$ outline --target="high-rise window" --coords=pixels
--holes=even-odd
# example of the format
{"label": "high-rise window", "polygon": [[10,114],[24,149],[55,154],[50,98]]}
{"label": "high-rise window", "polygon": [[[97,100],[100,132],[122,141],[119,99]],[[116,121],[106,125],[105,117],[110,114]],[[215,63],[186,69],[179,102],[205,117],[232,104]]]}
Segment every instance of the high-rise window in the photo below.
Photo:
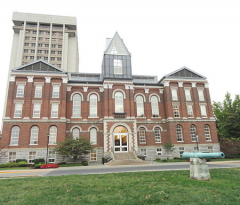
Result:
{"label": "high-rise window", "polygon": [[152,117],[159,117],[159,113],[158,102],[158,98],[156,96],[152,96],[151,99],[151,103],[152,113]]}
{"label": "high-rise window", "polygon": [[207,117],[206,106],[204,105],[200,105],[201,115],[204,119],[205,118]]}
{"label": "high-rise window", "polygon": [[75,118],[80,118],[81,116],[81,96],[79,94],[75,94],[73,97],[73,112],[72,117]]}
{"label": "high-rise window", "polygon": [[185,95],[186,101],[191,101],[191,94],[190,89],[185,89]]}
{"label": "high-rise window", "polygon": [[211,141],[211,136],[210,129],[209,125],[205,125],[204,128],[205,137],[206,141]]}
{"label": "high-rise window", "polygon": [[13,128],[12,126],[11,134],[11,138],[10,145],[18,145],[19,137],[20,130],[18,126],[14,126]]}
{"label": "high-rise window", "polygon": [[34,103],[33,110],[33,118],[40,118],[41,107],[41,103]]}
{"label": "high-rise window", "polygon": [[142,144],[146,144],[146,136],[145,132],[146,134],[145,128],[139,128],[138,135],[139,133],[139,143]]}
{"label": "high-rise window", "polygon": [[21,103],[16,103],[15,105],[14,118],[21,118],[22,116],[22,108],[23,104]]}
{"label": "high-rise window", "polygon": [[51,126],[49,132],[50,135],[49,140],[49,145],[53,145],[56,144],[57,136],[57,127],[55,126]]}
{"label": "high-rise window", "polygon": [[143,97],[141,96],[137,96],[136,99],[137,114],[137,117],[144,117],[144,104]]}
{"label": "high-rise window", "polygon": [[23,84],[18,84],[17,86],[17,90],[16,97],[24,97],[24,89],[25,85]]}
{"label": "high-rise window", "polygon": [[174,117],[176,118],[180,117],[179,108],[179,106],[177,105],[173,105]]}
{"label": "high-rise window", "polygon": [[182,142],[183,140],[182,127],[179,125],[177,125],[176,128],[176,134],[177,140],[178,142]]}
{"label": "high-rise window", "polygon": [[93,94],[91,94],[90,97],[90,117],[97,117],[97,95]]}
{"label": "high-rise window", "polygon": [[189,118],[193,117],[193,112],[192,105],[187,105],[187,110],[188,116]]}
{"label": "high-rise window", "polygon": [[155,129],[154,127],[155,139],[155,143],[161,143],[161,135],[160,128],[156,127]]}
{"label": "high-rise window", "polygon": [[90,133],[90,141],[92,145],[97,145],[97,132],[96,128],[91,128]]}
{"label": "high-rise window", "polygon": [[80,130],[78,128],[74,128],[72,132],[72,135],[73,139],[79,139],[80,135]]}
{"label": "high-rise window", "polygon": [[196,134],[196,126],[195,125],[191,125],[190,127],[190,131],[191,137],[192,142],[196,142],[197,139]]}
{"label": "high-rise window", "polygon": [[199,89],[198,91],[199,101],[204,101],[204,94],[202,89]]}
{"label": "high-rise window", "polygon": [[33,126],[31,129],[30,144],[31,145],[37,145],[38,143],[39,128],[37,126]]}
{"label": "high-rise window", "polygon": [[122,92],[116,92],[115,95],[115,112],[122,113],[123,111],[123,96]]}
{"label": "high-rise window", "polygon": [[123,74],[122,69],[122,60],[116,59],[114,59],[114,74]]}
{"label": "high-rise window", "polygon": [[178,101],[177,89],[176,88],[172,88],[171,90],[172,96],[172,100],[176,101],[177,99]]}
{"label": "high-rise window", "polygon": [[57,103],[52,103],[52,105],[51,109],[52,107],[51,112],[51,118],[58,118],[58,112],[59,104]]}
{"label": "high-rise window", "polygon": [[53,98],[59,98],[59,96],[60,86],[58,85],[53,85],[52,99]]}
{"label": "high-rise window", "polygon": [[42,98],[42,85],[36,85],[35,88],[35,93],[34,97],[37,98]]}

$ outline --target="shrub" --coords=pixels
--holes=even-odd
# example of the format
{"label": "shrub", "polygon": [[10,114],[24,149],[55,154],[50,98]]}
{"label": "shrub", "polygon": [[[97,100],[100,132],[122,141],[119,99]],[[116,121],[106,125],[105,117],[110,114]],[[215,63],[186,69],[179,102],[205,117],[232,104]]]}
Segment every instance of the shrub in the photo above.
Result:
{"label": "shrub", "polygon": [[25,159],[16,159],[16,163],[20,162],[24,162],[22,161],[27,162],[27,160]]}
{"label": "shrub", "polygon": [[56,164],[61,165],[66,164],[66,162],[65,162],[60,162]]}
{"label": "shrub", "polygon": [[36,169],[40,169],[40,167],[44,164],[39,164],[41,163],[34,165],[35,170]]}
{"label": "shrub", "polygon": [[86,161],[82,161],[82,165],[84,166],[88,166],[88,162]]}
{"label": "shrub", "polygon": [[54,168],[58,168],[60,166],[57,164],[45,164],[41,166],[40,165],[40,169]]}
{"label": "shrub", "polygon": [[25,167],[29,166],[27,162],[25,161],[21,161],[17,163],[19,167]]}
{"label": "shrub", "polygon": [[162,162],[167,162],[168,160],[167,159],[163,159]]}
{"label": "shrub", "polygon": [[45,162],[46,161],[42,158],[38,158],[33,160],[34,165],[40,164],[44,164]]}
{"label": "shrub", "polygon": [[8,163],[4,163],[6,164],[0,164],[0,168],[4,168],[9,167]]}

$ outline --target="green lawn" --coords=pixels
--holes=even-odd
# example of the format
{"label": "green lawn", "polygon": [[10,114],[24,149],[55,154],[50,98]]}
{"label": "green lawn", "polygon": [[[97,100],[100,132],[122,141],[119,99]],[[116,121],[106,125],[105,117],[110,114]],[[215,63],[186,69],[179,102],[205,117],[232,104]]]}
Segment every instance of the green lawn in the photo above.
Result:
{"label": "green lawn", "polygon": [[29,167],[8,167],[6,168],[0,168],[0,171],[9,170],[21,170],[32,169]]}
{"label": "green lawn", "polygon": [[119,173],[115,174],[77,175],[53,177],[8,179],[0,179],[0,204],[18,205],[40,205],[38,204],[50,205],[54,204],[61,205],[71,205],[75,204],[92,205],[130,205],[149,204],[186,205],[199,205],[204,204],[213,205],[217,204],[234,205],[240,204],[240,191],[239,187],[240,175],[240,168],[233,169],[210,169],[211,181],[199,181],[189,179],[189,171],[172,171],[150,172]]}

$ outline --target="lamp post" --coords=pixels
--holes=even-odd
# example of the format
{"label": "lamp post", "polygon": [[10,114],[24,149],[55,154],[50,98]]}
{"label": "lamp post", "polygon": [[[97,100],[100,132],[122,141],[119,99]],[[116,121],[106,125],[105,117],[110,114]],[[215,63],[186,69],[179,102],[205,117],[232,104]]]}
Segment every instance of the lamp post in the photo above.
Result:
{"label": "lamp post", "polygon": [[48,147],[50,134],[47,134],[47,150],[46,159],[46,163],[47,165],[48,155]]}
{"label": "lamp post", "polygon": [[198,136],[199,135],[196,135],[196,138],[197,150],[199,153],[198,141],[199,143]]}

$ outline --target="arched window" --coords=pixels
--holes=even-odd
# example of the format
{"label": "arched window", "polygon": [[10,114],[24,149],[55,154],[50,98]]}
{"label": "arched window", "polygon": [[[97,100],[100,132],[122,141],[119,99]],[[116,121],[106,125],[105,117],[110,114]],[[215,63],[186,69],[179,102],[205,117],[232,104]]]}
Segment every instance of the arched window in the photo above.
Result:
{"label": "arched window", "polygon": [[20,130],[18,126],[14,126],[12,129],[11,134],[11,138],[10,145],[18,145],[19,137]]}
{"label": "arched window", "polygon": [[73,97],[73,108],[72,117],[75,118],[80,118],[81,116],[81,96],[79,94],[75,94]]}
{"label": "arched window", "polygon": [[78,128],[74,128],[72,132],[72,135],[73,139],[79,139],[80,135],[80,130]]}
{"label": "arched window", "polygon": [[211,136],[210,129],[209,125],[205,125],[204,128],[205,137],[206,141],[211,141]]}
{"label": "arched window", "polygon": [[196,142],[197,138],[196,137],[196,126],[195,125],[191,125],[190,127],[190,131],[191,137],[192,142]]}
{"label": "arched window", "polygon": [[120,92],[116,92],[114,98],[115,96],[115,112],[122,113],[123,111],[123,94]]}
{"label": "arched window", "polygon": [[180,125],[177,125],[176,128],[176,134],[177,140],[178,142],[182,142],[183,141],[182,128]]}
{"label": "arched window", "polygon": [[57,134],[57,127],[55,126],[51,126],[49,132],[50,135],[49,140],[49,145],[53,145],[56,144]]}
{"label": "arched window", "polygon": [[91,128],[90,133],[90,141],[92,145],[96,145],[97,143],[97,129],[95,128]]}
{"label": "arched window", "polygon": [[90,117],[97,117],[97,95],[93,94],[90,96]]}
{"label": "arched window", "polygon": [[145,128],[139,128],[138,135],[139,133],[139,143],[142,144],[146,144],[146,133]]}
{"label": "arched window", "polygon": [[37,126],[33,126],[31,129],[30,143],[31,145],[35,145],[38,144],[38,140],[39,128]]}
{"label": "arched window", "polygon": [[137,96],[136,99],[137,114],[137,117],[144,117],[144,108],[143,97],[141,96]]}
{"label": "arched window", "polygon": [[155,143],[161,143],[161,134],[160,129],[161,128],[158,127],[154,128],[155,138]]}
{"label": "arched window", "polygon": [[151,103],[152,113],[152,117],[159,117],[159,113],[158,102],[158,98],[156,96],[152,96],[151,99]]}

